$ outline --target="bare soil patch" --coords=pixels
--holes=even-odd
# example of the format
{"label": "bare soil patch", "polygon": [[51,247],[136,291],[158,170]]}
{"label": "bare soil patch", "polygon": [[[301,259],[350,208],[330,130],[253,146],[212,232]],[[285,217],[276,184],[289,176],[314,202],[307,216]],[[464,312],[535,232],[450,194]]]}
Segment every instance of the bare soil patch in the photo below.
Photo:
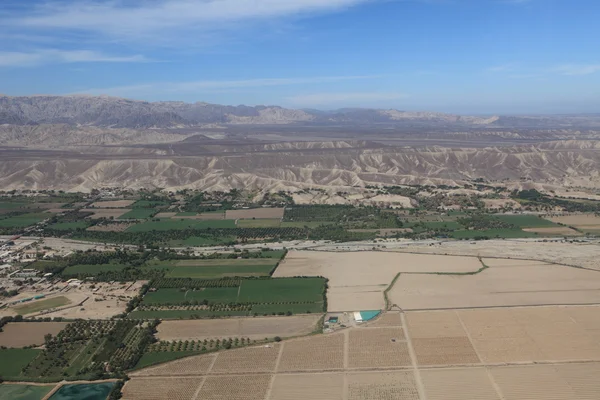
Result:
{"label": "bare soil patch", "polygon": [[344,369],[344,345],[345,337],[343,333],[339,334],[335,334],[315,336],[304,339],[292,340],[285,343],[279,366],[279,371],[294,371],[327,370]]}
{"label": "bare soil patch", "polygon": [[600,344],[598,340],[598,319],[600,319],[600,307],[591,306],[589,307],[534,307],[480,310],[459,310],[458,314],[463,322],[482,361],[489,363],[532,361],[600,360]]}
{"label": "bare soil patch", "polygon": [[390,311],[382,314],[377,318],[373,321],[369,321],[366,326],[371,327],[402,327],[402,322],[400,312],[394,311]]}
{"label": "bare soil patch", "polygon": [[207,377],[198,395],[198,399],[207,400],[264,400],[271,381],[271,375],[250,375],[248,376],[238,376],[234,379],[226,376],[211,376]]}
{"label": "bare soil patch", "polygon": [[360,373],[348,374],[348,400],[419,400],[419,396],[413,372],[403,372],[386,372]]}
{"label": "bare soil patch", "polygon": [[362,328],[349,331],[349,350],[348,359],[350,368],[374,368],[408,366],[411,365],[411,360],[403,332],[401,328]]}
{"label": "bare soil patch", "polygon": [[428,400],[463,400],[467,399],[486,400],[501,400],[493,385],[485,368],[469,368],[467,369],[441,369],[423,370],[420,372],[426,395]]}
{"label": "bare soil patch", "polygon": [[176,216],[177,212],[160,212],[154,217],[157,218],[172,218]]}
{"label": "bare soil patch", "polygon": [[123,395],[123,399],[130,400],[190,400],[194,398],[196,392],[205,378],[199,377],[163,377],[159,378],[149,377],[135,377],[127,381],[122,391]]}
{"label": "bare soil patch", "polygon": [[135,225],[135,223],[125,222],[121,223],[116,223],[99,225],[95,225],[90,227],[86,229],[87,231],[110,232],[123,232],[133,225]]}
{"label": "bare soil patch", "polygon": [[225,213],[203,213],[193,216],[175,216],[174,218],[188,219],[199,220],[221,220],[225,219]]}
{"label": "bare soil patch", "polygon": [[300,375],[278,375],[275,377],[269,400],[306,400],[310,399],[329,400],[343,400],[344,380],[342,374],[304,374]]}
{"label": "bare soil patch", "polygon": [[91,206],[91,207],[98,208],[124,208],[128,207],[136,201],[134,200],[114,200],[110,201],[102,201],[94,202]]}
{"label": "bare soil patch", "polygon": [[406,310],[463,308],[476,307],[570,304],[581,304],[600,303],[600,273],[593,271],[549,264],[537,264],[539,265],[491,267],[476,275],[458,276],[430,275],[401,275],[389,293],[391,301]]}
{"label": "bare soil patch", "polygon": [[283,218],[284,212],[284,208],[257,208],[255,209],[227,210],[225,215],[225,219],[264,219]]}
{"label": "bare soil patch", "polygon": [[207,374],[217,355],[201,355],[199,356],[193,356],[152,367],[147,368],[128,374],[131,376],[178,376],[199,375],[203,375]]}
{"label": "bare soil patch", "polygon": [[409,332],[411,338],[425,338],[454,337],[467,337],[467,334],[463,328],[460,319],[454,310],[446,311],[410,312],[406,314],[406,319]]}
{"label": "bare soil patch", "polygon": [[438,337],[436,338],[413,338],[412,343],[416,356],[419,365],[449,365],[476,364],[481,363],[477,355],[473,346],[467,337]]}
{"label": "bare soil patch", "polygon": [[575,215],[559,216],[549,216],[544,218],[553,222],[560,223],[568,226],[583,227],[593,225],[600,226],[600,216],[596,216],[595,214],[573,214]]}
{"label": "bare soil patch", "polygon": [[277,359],[281,348],[280,344],[275,343],[261,346],[226,351],[219,353],[216,361],[210,373],[233,373],[256,372],[274,372]]}
{"label": "bare soil patch", "polygon": [[274,273],[273,277],[308,276],[323,276],[329,279],[328,300],[328,312],[382,309],[384,305],[383,292],[399,272],[465,272],[476,271],[481,268],[481,264],[477,258],[465,257],[452,257],[367,251],[363,252],[346,252],[290,251]]}
{"label": "bare soil patch", "polygon": [[566,379],[556,370],[555,366],[549,365],[537,365],[533,366],[518,366],[491,368],[490,371],[493,378],[502,394],[504,399],[509,400],[540,399],[549,400],[579,399],[580,398]]}
{"label": "bare soil patch", "polygon": [[315,329],[321,315],[307,315],[305,316],[241,318],[206,320],[175,320],[162,322],[158,327],[157,337],[161,340],[198,340],[237,337],[244,337],[256,340],[276,337],[290,337],[311,334]]}
{"label": "bare soil patch", "polygon": [[117,218],[131,211],[131,209],[86,209],[82,211],[89,212],[93,212],[93,215],[89,218],[96,219],[103,218],[110,219],[110,217]]}
{"label": "bare soil patch", "polygon": [[568,265],[578,266],[600,270],[600,265],[598,261],[598,243],[575,243],[559,241],[522,239],[520,240],[490,240],[473,242],[467,241],[447,241],[433,246],[421,244],[412,244],[408,246],[391,250],[395,252],[408,252],[426,254],[433,254],[471,256],[475,256],[495,258],[500,257],[507,258],[535,260]]}
{"label": "bare soil patch", "polygon": [[543,235],[553,235],[576,236],[581,236],[582,234],[575,230],[568,227],[548,227],[544,228],[523,228],[523,231],[530,232],[534,232]]}
{"label": "bare soil patch", "polygon": [[44,335],[49,334],[54,336],[64,328],[67,324],[66,322],[13,322],[5,325],[0,333],[0,346],[3,346],[11,348],[17,348],[34,345],[40,345],[44,344]]}

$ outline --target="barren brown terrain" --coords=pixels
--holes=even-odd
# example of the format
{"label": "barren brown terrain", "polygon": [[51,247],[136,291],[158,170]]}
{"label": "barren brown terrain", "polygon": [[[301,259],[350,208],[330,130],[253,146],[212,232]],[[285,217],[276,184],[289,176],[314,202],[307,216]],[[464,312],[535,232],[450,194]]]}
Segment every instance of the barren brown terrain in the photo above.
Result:
{"label": "barren brown terrain", "polygon": [[[600,331],[600,306],[550,306],[410,312],[388,311],[376,320],[342,332],[284,341],[280,344],[224,351],[214,355],[192,357],[137,371],[125,386],[126,399],[156,398],[149,391],[156,382],[170,383],[167,377],[179,376],[185,384],[172,394],[188,399],[235,399],[302,400],[309,398],[344,400],[357,399],[441,399],[479,399],[486,400],[515,399],[566,399],[570,400],[595,399],[599,389],[597,376],[600,371],[600,343],[597,339]],[[188,388],[186,397],[182,393],[183,387],[196,387],[195,394]],[[251,360],[255,360],[255,369],[251,372]],[[148,388],[143,388],[145,382],[152,382]],[[248,388],[248,393],[243,393],[240,388]],[[257,384],[250,389],[253,378]],[[230,397],[219,397],[219,393]]]}
{"label": "barren brown terrain", "polygon": [[157,336],[159,340],[198,340],[237,337],[243,337],[258,340],[278,336],[283,337],[300,336],[308,334],[314,331],[321,315],[305,315],[303,316],[271,317],[261,318],[239,318],[207,320],[164,321],[159,325]]}
{"label": "barren brown terrain", "polygon": [[44,344],[44,337],[46,334],[50,334],[54,336],[64,328],[68,324],[65,322],[14,322],[4,325],[0,334],[0,346],[4,346],[10,348],[16,348],[35,345],[40,345]]}
{"label": "barren brown terrain", "polygon": [[328,311],[350,311],[384,309],[384,301],[383,292],[392,281],[398,273],[428,273],[437,272],[458,273],[475,272],[483,266],[476,257],[455,257],[409,254],[402,254],[387,252],[345,252],[290,251],[273,274],[274,277],[309,276],[322,276],[329,279],[328,298]]}

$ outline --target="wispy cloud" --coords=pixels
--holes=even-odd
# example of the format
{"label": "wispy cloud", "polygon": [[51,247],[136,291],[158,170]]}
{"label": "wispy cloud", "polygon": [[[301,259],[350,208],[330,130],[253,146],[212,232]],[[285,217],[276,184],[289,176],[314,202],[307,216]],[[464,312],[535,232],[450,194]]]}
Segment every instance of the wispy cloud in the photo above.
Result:
{"label": "wispy cloud", "polygon": [[487,68],[486,72],[498,73],[499,72],[509,72],[513,71],[518,68],[516,63],[506,63],[508,64],[503,64],[494,66]]}
{"label": "wispy cloud", "polygon": [[362,104],[400,99],[408,97],[406,94],[400,93],[363,92],[357,93],[321,93],[293,96],[286,99],[293,104],[307,106],[315,106],[337,104]]}
{"label": "wispy cloud", "polygon": [[0,67],[12,67],[35,66],[45,64],[74,63],[99,62],[143,62],[148,61],[143,55],[122,56],[110,55],[94,51],[86,50],[74,50],[70,51],[51,49],[45,49],[29,52],[0,52]]}
{"label": "wispy cloud", "polygon": [[124,1],[120,0],[103,1],[97,0],[75,1],[49,0],[40,5],[17,9],[2,18],[0,13],[0,25],[22,29],[27,28],[55,33],[59,31],[73,31],[118,38],[124,40],[151,36],[155,37],[178,33],[186,30],[202,32],[221,30],[229,24],[259,21],[271,18],[277,18],[335,11],[373,0],[157,0],[153,1],[139,0]]}
{"label": "wispy cloud", "polygon": [[578,75],[587,75],[595,73],[600,71],[600,64],[567,64],[556,67],[552,71],[565,75],[573,76]]}
{"label": "wispy cloud", "polygon": [[359,75],[357,76],[332,76],[310,77],[278,78],[268,78],[241,80],[204,80],[180,82],[158,82],[106,88],[95,88],[82,90],[75,92],[81,94],[93,94],[97,95],[102,94],[118,96],[135,96],[159,93],[185,93],[196,92],[201,93],[218,92],[226,90],[265,87],[328,83],[330,83],[353,80],[376,79],[381,75]]}

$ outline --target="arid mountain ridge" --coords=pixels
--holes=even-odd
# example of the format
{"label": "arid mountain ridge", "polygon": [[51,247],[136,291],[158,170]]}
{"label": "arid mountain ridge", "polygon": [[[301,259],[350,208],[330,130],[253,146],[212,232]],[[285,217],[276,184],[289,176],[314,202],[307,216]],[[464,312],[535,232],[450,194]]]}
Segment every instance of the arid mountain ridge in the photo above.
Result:
{"label": "arid mountain ridge", "polygon": [[96,187],[113,187],[182,189],[225,190],[233,188],[253,189],[261,191],[296,190],[304,188],[320,188],[331,190],[381,184],[386,185],[418,184],[439,185],[461,185],[479,178],[516,188],[533,187],[551,190],[556,187],[600,188],[600,146],[597,141],[564,141],[525,146],[476,149],[471,148],[451,149],[435,146],[416,149],[387,146],[373,146],[368,142],[309,142],[270,144],[249,146],[242,152],[223,152],[215,148],[215,155],[182,156],[163,148],[133,147],[82,147],[79,153],[21,152],[0,151],[0,186],[4,189],[58,189],[74,191],[88,191]]}
{"label": "arid mountain ridge", "polygon": [[52,124],[61,124],[133,129],[146,128],[177,128],[213,124],[269,125],[286,124],[377,124],[424,126],[474,127],[517,127],[540,128],[564,126],[600,126],[600,116],[536,116],[528,117],[506,116],[490,116],[486,117],[464,116],[432,112],[411,112],[395,110],[369,109],[357,108],[328,111],[300,110],[288,109],[276,106],[228,106],[205,103],[163,102],[149,102],[102,96],[72,95],[74,96],[28,96],[18,97],[0,96],[0,124],[23,125]]}

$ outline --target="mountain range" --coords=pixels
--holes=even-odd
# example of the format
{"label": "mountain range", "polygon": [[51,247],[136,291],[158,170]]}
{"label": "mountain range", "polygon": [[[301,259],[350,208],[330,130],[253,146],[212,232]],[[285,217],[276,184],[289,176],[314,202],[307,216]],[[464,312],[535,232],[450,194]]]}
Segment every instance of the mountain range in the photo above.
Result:
{"label": "mountain range", "polygon": [[277,106],[231,106],[212,104],[201,102],[194,103],[174,102],[149,102],[102,96],[73,95],[69,96],[50,96],[41,95],[18,97],[0,96],[0,124],[25,125],[50,124],[65,124],[77,126],[87,126],[140,129],[147,128],[178,128],[199,126],[210,124],[247,125],[309,124],[316,125],[347,124],[406,126],[424,127],[422,126],[462,128],[499,127],[509,126],[535,128],[578,125],[585,126],[600,126],[600,116],[465,116],[433,112],[418,112],[383,109],[350,108],[328,111],[287,109]]}

